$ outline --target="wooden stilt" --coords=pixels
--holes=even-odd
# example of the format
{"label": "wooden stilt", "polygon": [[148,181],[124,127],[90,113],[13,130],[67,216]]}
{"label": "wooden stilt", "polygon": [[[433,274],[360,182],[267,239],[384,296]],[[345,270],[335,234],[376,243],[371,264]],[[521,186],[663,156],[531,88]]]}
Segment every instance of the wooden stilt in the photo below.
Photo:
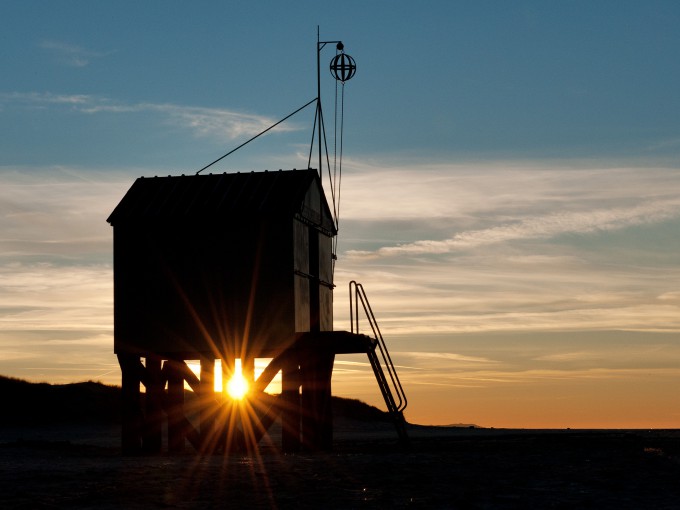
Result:
{"label": "wooden stilt", "polygon": [[242,370],[242,374],[244,378],[247,382],[250,388],[252,388],[255,380],[254,374],[255,370],[255,359],[252,357],[244,357],[241,361]]}
{"label": "wooden stilt", "polygon": [[162,446],[162,431],[163,415],[162,402],[164,391],[165,382],[162,376],[162,372],[161,368],[162,360],[156,356],[146,356],[146,363],[145,392],[145,414],[144,427],[142,441],[142,448],[145,453],[160,453]]}
{"label": "wooden stilt", "polygon": [[[255,452],[259,438],[262,436],[259,416],[263,414],[262,410],[258,411],[258,402],[257,395],[249,392],[245,397],[234,405],[239,414],[240,428],[242,435],[242,444],[246,452]],[[251,356],[247,354],[242,354],[241,363],[241,374],[247,384],[249,389],[253,389],[255,385],[254,373],[255,359]]]}
{"label": "wooden stilt", "polygon": [[331,384],[335,355],[331,353],[324,353],[321,357],[319,365],[319,382],[317,408],[319,413],[318,420],[318,428],[319,432],[318,447],[320,450],[329,451],[332,449],[333,441],[333,423],[332,400],[332,391]]}
{"label": "wooden stilt", "polygon": [[201,447],[202,451],[209,452],[214,451],[217,445],[215,425],[216,405],[214,386],[215,360],[210,356],[203,356],[200,360],[200,364],[199,405]]}
{"label": "wooden stilt", "polygon": [[134,455],[140,453],[141,449],[141,432],[143,420],[140,402],[140,369],[139,371],[140,360],[139,356],[126,354],[118,354],[118,359],[122,374],[121,407],[122,449],[123,455]]}
{"label": "wooden stilt", "polygon": [[311,451],[328,450],[332,449],[332,420],[331,379],[334,360],[334,354],[315,350],[305,352],[303,365],[301,365],[301,401],[302,410],[301,427],[302,443],[304,448]]}
{"label": "wooden stilt", "polygon": [[281,413],[282,433],[282,448],[284,452],[295,452],[300,450],[300,397],[299,390],[300,386],[299,371],[299,364],[296,356],[290,356],[285,361],[282,368],[282,391],[281,395],[282,407]]}
{"label": "wooden stilt", "polygon": [[185,436],[184,395],[184,381],[181,370],[181,362],[173,360],[168,360],[165,364],[165,369],[168,383],[167,398],[168,434],[168,450],[172,453],[180,453],[184,450]]}

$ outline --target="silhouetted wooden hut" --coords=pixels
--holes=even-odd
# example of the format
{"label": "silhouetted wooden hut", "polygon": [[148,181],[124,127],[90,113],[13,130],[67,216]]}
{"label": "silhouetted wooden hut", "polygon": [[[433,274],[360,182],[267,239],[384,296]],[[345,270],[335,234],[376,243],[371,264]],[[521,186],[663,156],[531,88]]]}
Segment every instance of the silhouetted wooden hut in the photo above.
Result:
{"label": "silhouetted wooden hut", "polygon": [[[231,448],[235,444],[255,444],[277,416],[281,415],[284,450],[296,450],[301,444],[312,449],[329,448],[332,440],[331,377],[335,353],[346,352],[369,352],[376,342],[366,336],[333,331],[333,238],[337,231],[316,170],[305,170],[138,178],[108,219],[114,231],[114,348],[121,366],[123,382],[123,449],[128,452],[160,450],[162,425],[167,414],[169,449],[180,450],[187,438],[199,449]],[[220,360],[225,380],[231,376],[236,358],[240,359],[253,390],[251,415],[234,419],[235,408],[216,402],[214,390],[215,360]],[[199,397],[200,427],[194,428],[185,405],[183,386],[186,381]],[[282,393],[277,400],[267,399],[262,392],[278,371],[282,371]],[[273,358],[270,364],[256,381],[253,375],[254,358]],[[200,377],[193,376],[185,360],[200,360]],[[147,389],[142,398],[140,384]]]}
{"label": "silhouetted wooden hut", "polygon": [[258,357],[271,357],[290,344],[296,332],[332,330],[332,238],[337,233],[316,172],[312,170],[143,178],[137,180],[107,220],[114,226],[115,351],[187,356],[199,352],[219,354],[229,352]]}

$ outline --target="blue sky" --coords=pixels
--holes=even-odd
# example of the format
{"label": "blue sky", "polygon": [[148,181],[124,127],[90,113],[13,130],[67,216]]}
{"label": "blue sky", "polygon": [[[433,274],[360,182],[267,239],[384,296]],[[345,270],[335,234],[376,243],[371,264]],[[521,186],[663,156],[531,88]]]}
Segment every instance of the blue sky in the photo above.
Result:
{"label": "blue sky", "polygon": [[[347,327],[346,283],[353,278],[364,283],[411,400],[406,418],[421,423],[475,423],[487,426],[680,426],[676,394],[680,356],[680,114],[680,6],[674,1],[496,2],[295,2],[252,2],[234,6],[224,2],[3,2],[0,10],[0,374],[57,382],[90,379],[117,382],[119,375],[112,351],[112,232],[104,220],[137,176],[192,173],[316,96],[315,48],[317,24],[323,40],[341,40],[358,65],[357,75],[345,87],[344,163],[336,301],[336,327]],[[306,167],[314,113],[309,109],[217,165],[213,172]],[[380,395],[362,358],[346,357],[336,362],[335,392],[379,404]],[[322,52],[323,100],[328,129],[332,129],[334,85],[325,68],[334,51],[331,44]]]}

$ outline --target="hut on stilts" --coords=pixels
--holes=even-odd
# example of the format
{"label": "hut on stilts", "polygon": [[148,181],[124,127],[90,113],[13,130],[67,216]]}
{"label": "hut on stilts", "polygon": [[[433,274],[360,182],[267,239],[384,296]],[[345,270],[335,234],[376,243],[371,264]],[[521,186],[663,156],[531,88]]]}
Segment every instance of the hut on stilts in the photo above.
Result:
{"label": "hut on stilts", "polygon": [[[403,411],[407,401],[361,285],[350,284],[352,331],[333,331],[333,247],[337,229],[317,169],[188,175],[138,178],[108,218],[114,236],[114,348],[122,373],[122,447],[125,454],[161,452],[165,433],[169,452],[181,452],[188,441],[199,452],[253,450],[275,421],[281,425],[282,451],[325,450],[332,448],[331,378],[336,354],[366,352],[400,439],[407,439]],[[235,376],[238,364],[249,389],[246,399],[238,400],[227,397],[222,389]],[[270,395],[264,391],[277,374],[281,374],[281,394]],[[368,335],[359,333],[359,312],[369,324]],[[265,359],[269,362],[256,379],[255,359]],[[189,366],[193,360],[201,367],[198,376]],[[193,389],[192,399],[186,399],[185,385]],[[318,118],[320,123],[320,102],[317,97]],[[214,381],[224,381],[217,389]]]}

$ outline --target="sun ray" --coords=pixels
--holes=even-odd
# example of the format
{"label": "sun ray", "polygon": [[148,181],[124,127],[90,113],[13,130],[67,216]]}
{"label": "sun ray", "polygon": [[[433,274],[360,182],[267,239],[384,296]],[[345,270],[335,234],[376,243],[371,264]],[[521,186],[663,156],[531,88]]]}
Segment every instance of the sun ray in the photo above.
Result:
{"label": "sun ray", "polygon": [[234,372],[227,384],[227,392],[230,397],[235,400],[241,400],[246,396],[249,390],[249,386],[248,382],[243,375],[241,359],[236,358],[234,366]]}

